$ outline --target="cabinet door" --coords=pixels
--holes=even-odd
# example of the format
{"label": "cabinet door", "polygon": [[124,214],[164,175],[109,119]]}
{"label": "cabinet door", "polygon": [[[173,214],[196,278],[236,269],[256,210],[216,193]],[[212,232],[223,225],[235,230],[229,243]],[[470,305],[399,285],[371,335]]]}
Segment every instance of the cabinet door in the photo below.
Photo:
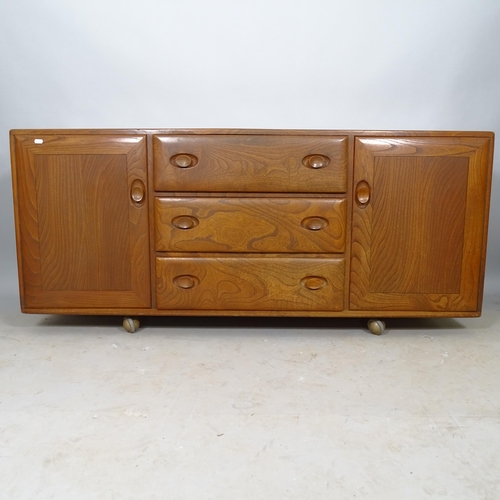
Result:
{"label": "cabinet door", "polygon": [[484,246],[487,216],[490,163],[489,153],[490,139],[459,137],[416,137],[412,138],[357,138],[355,142],[354,193],[352,229],[350,308],[355,310],[434,311],[480,311],[479,297],[482,284]]}
{"label": "cabinet door", "polygon": [[146,140],[144,136],[122,135],[55,135],[42,133],[35,135],[16,135],[14,139],[15,162],[14,181],[17,186],[17,225],[22,305],[24,309],[117,308],[150,307],[150,271],[148,221],[148,209],[146,201]]}

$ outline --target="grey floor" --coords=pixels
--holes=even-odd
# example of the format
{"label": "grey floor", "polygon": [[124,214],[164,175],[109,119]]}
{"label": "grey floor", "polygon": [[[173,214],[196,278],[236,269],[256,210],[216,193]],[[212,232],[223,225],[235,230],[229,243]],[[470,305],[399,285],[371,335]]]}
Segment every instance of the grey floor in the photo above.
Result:
{"label": "grey floor", "polygon": [[18,313],[17,297],[2,296],[0,316],[0,499],[146,499],[405,499],[438,498],[496,500],[500,499],[500,293],[487,294],[482,318],[461,320],[393,320],[382,338],[369,334],[358,320],[152,318],[135,336],[122,331],[118,318],[29,316]]}

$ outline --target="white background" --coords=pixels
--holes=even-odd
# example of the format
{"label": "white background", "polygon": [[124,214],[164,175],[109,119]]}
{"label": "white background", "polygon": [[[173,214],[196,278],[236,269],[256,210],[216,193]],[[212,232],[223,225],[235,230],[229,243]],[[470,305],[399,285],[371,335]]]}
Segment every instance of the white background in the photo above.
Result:
{"label": "white background", "polygon": [[[0,0],[0,263],[2,286],[17,293],[8,132],[10,128],[215,127],[275,128],[492,130],[500,133],[500,0],[340,0],[253,0],[249,1],[153,0],[66,0]],[[495,162],[486,287],[492,290],[500,273],[500,166]]]}

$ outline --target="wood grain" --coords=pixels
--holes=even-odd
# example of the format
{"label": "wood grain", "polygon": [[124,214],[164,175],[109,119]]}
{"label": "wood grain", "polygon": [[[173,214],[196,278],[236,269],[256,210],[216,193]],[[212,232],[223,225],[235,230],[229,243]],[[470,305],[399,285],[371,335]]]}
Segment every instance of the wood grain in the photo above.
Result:
{"label": "wood grain", "polygon": [[354,173],[355,185],[365,181],[371,188],[371,198],[366,207],[353,204],[350,308],[355,309],[404,310],[477,310],[479,286],[486,188],[488,140],[471,138],[434,138],[400,139],[361,138],[356,141]]}
{"label": "wood grain", "polygon": [[[341,193],[346,191],[347,183],[347,136],[321,137],[271,137],[255,135],[179,136],[159,135],[154,137],[154,186],[157,191],[205,191],[222,192],[226,191],[259,192],[312,192]],[[322,168],[309,168],[303,164],[303,159],[311,155],[321,155],[329,159],[328,165]],[[189,155],[196,159],[191,167],[179,168],[176,164],[176,155]]]}
{"label": "wood grain", "polygon": [[[146,308],[131,308],[126,309],[126,315],[149,316],[186,316],[190,317],[205,316],[258,317],[266,317],[339,318],[363,319],[376,317],[387,318],[418,318],[422,319],[437,318],[475,318],[481,316],[480,311],[403,311],[381,310],[341,310],[337,311],[327,310],[321,311],[313,310],[255,310],[251,311],[247,310],[201,309],[168,309]],[[118,315],[123,316],[125,312],[123,309],[90,307],[84,308],[58,307],[50,308],[24,308],[22,312],[30,314],[98,315]],[[320,323],[321,327],[330,326],[333,333],[339,324],[334,321]],[[367,322],[352,321],[351,328],[364,328]],[[171,326],[167,318],[164,322],[165,327]],[[426,328],[427,323],[420,323],[421,328]],[[284,327],[290,324],[286,321]]]}
{"label": "wood grain", "polygon": [[[52,136],[38,134],[30,136],[16,136],[16,174],[18,183],[19,225],[24,293],[22,301],[24,307],[143,307],[151,305],[148,246],[148,210],[141,204],[134,203],[130,196],[132,183],[137,179],[146,183],[145,140],[141,137],[97,136]],[[41,139],[41,144],[35,143],[35,139]]]}
{"label": "wood grain", "polygon": [[[494,135],[490,132],[183,129],[11,130],[11,148],[22,311],[33,313],[92,314],[366,317],[474,317],[480,315],[484,274]],[[208,214],[199,220],[198,232],[206,222],[212,229],[192,240],[165,233],[158,239],[154,229],[158,195],[166,199],[196,200],[195,210]],[[294,213],[297,201],[306,214],[304,202],[335,201],[335,218],[342,212],[345,229],[340,239],[327,243],[327,228],[319,229],[307,240],[298,227]],[[167,288],[156,291],[175,262],[183,269],[187,258],[203,278],[177,280],[186,296],[172,294]],[[325,260],[334,264],[335,290],[327,301],[331,279],[314,274],[310,266]],[[364,180],[369,185],[366,203],[356,203],[356,186]],[[143,185],[146,199],[135,203],[130,199],[131,188]],[[169,161],[176,154],[195,156],[192,166],[181,156],[179,168]],[[284,205],[271,217],[272,209],[258,204],[264,199]],[[333,193],[346,193],[340,213]],[[333,251],[344,252],[345,259],[324,255]],[[203,290],[202,298],[185,298],[196,290]],[[161,172],[162,165],[177,169],[176,174]],[[155,224],[164,230],[166,211]],[[186,251],[157,256],[155,244],[160,251]],[[43,139],[43,145],[34,145],[35,138]],[[194,254],[190,251],[228,253]],[[322,222],[314,219],[312,225],[319,228]],[[265,232],[274,224],[275,234]],[[184,145],[198,147],[185,152]],[[207,207],[207,201],[222,205]],[[234,223],[234,213],[242,223]]]}
{"label": "wood grain", "polygon": [[[157,304],[159,309],[240,310],[252,311],[265,310],[315,311],[313,310],[338,311],[343,309],[344,271],[344,259],[319,256],[313,258],[295,257],[285,257],[281,255],[251,256],[247,254],[231,255],[197,255],[160,257],[156,259],[157,279]],[[185,283],[192,277],[197,284],[188,288],[179,287],[173,283],[180,277],[186,277]],[[309,289],[308,286],[314,287],[318,278],[325,281],[325,285],[315,289]]]}
{"label": "wood grain", "polygon": [[[162,197],[155,200],[156,251],[232,252],[339,253],[344,252],[346,209],[346,199],[240,198],[218,198]],[[175,227],[176,219],[184,216],[190,217],[192,228],[184,229]],[[326,227],[316,228],[319,217]]]}
{"label": "wood grain", "polygon": [[[437,157],[402,157],[375,158],[373,185],[374,189],[372,228],[370,291],[385,293],[448,294],[460,293],[461,272],[463,252],[466,201],[469,158]],[[401,189],[400,172],[404,172],[404,181],[412,189]]]}
{"label": "wood grain", "polygon": [[125,155],[55,155],[45,154],[35,156],[37,207],[40,250],[41,283],[43,291],[129,290],[131,286],[130,275],[130,248],[128,244],[128,220],[123,217],[122,200],[128,198]]}
{"label": "wood grain", "polygon": [[355,137],[403,138],[416,137],[469,137],[494,139],[494,133],[489,131],[415,130],[366,130],[346,129],[342,130],[312,129],[259,129],[209,128],[135,128],[95,129],[83,128],[79,129],[14,129],[10,131],[10,135],[28,135],[40,133],[63,136],[76,135],[89,135],[93,136],[106,135],[117,135],[124,136],[145,135],[149,136],[164,135],[199,135],[203,136],[210,135],[253,135],[274,137],[279,136],[295,137],[300,136],[350,136],[351,139]]}

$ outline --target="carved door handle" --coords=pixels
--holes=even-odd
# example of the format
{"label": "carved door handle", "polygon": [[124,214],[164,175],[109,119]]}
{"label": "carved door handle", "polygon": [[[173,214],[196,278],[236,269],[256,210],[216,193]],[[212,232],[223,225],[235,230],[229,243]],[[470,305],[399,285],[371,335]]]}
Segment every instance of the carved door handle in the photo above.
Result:
{"label": "carved door handle", "polygon": [[370,202],[371,194],[371,190],[370,186],[366,181],[362,180],[357,185],[355,191],[355,200],[359,208],[366,208]]}
{"label": "carved door handle", "polygon": [[327,281],[325,278],[318,276],[307,276],[301,280],[301,285],[305,288],[309,289],[310,290],[318,290],[323,288],[327,285]]}
{"label": "carved door handle", "polygon": [[143,202],[145,198],[145,188],[144,183],[139,179],[137,179],[132,182],[131,189],[131,199],[137,204],[139,204]]}
{"label": "carved door handle", "polygon": [[328,220],[322,217],[316,216],[318,217],[308,217],[302,220],[301,224],[304,228],[309,230],[312,231],[318,231],[324,229],[329,226]]}
{"label": "carved door handle", "polygon": [[327,156],[318,154],[312,154],[314,155],[309,155],[303,158],[302,163],[306,167],[314,169],[318,169],[326,167],[330,163],[330,159]]}
{"label": "carved door handle", "polygon": [[172,220],[172,225],[178,229],[187,230],[192,229],[198,226],[199,222],[199,221],[196,217],[187,215],[183,215],[185,216],[178,216],[173,219]]}
{"label": "carved door handle", "polygon": [[200,281],[196,276],[188,275],[178,275],[180,276],[176,276],[173,280],[173,284],[177,287],[183,289],[189,289],[193,288],[198,285]]}
{"label": "carved door handle", "polygon": [[175,166],[181,168],[185,168],[194,167],[198,162],[198,158],[191,154],[178,154],[170,157],[170,163]]}

